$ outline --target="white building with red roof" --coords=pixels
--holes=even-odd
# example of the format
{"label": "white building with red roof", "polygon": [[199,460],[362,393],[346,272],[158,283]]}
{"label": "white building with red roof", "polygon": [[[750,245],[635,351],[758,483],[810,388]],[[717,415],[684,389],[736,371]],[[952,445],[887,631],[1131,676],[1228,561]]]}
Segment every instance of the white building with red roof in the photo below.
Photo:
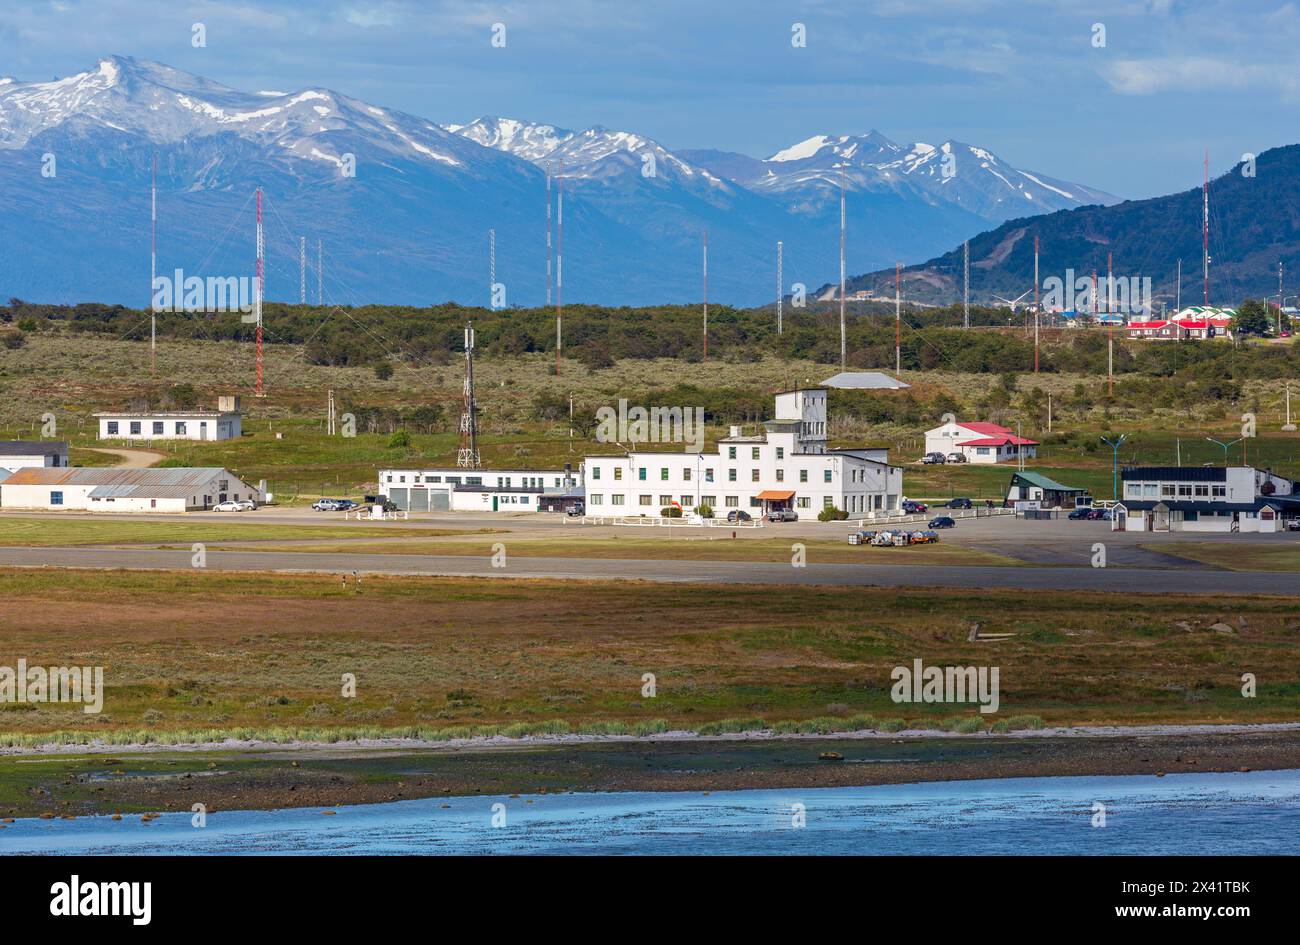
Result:
{"label": "white building with red roof", "polygon": [[1034,458],[1036,454],[1037,441],[1021,437],[1008,428],[989,422],[969,422],[961,423],[954,421],[926,431],[926,453],[961,454],[968,462],[990,464],[1014,461],[1021,457]]}

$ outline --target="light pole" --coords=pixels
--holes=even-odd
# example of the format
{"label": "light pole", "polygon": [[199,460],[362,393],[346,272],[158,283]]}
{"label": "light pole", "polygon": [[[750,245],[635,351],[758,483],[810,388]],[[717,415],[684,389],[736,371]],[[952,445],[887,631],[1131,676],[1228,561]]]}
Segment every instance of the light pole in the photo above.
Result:
{"label": "light pole", "polygon": [[1228,451],[1231,446],[1244,441],[1242,437],[1226,443],[1207,436],[1205,439],[1210,442],[1217,444],[1224,449],[1224,461],[1225,469],[1228,465]]}
{"label": "light pole", "polygon": [[1112,468],[1112,499],[1117,501],[1118,497],[1117,490],[1118,477],[1117,467],[1118,461],[1117,459],[1119,447],[1127,440],[1127,434],[1121,434],[1117,439],[1113,441],[1101,436],[1100,440],[1112,446],[1113,455]]}

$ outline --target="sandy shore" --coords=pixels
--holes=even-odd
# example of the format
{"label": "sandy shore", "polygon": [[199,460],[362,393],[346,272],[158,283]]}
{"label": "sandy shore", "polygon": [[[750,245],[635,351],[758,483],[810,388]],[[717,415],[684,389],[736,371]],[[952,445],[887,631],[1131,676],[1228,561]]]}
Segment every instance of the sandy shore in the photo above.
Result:
{"label": "sandy shore", "polygon": [[210,811],[346,805],[440,796],[484,796],[582,791],[689,791],[852,786],[929,781],[1019,777],[1153,775],[1182,772],[1300,769],[1300,724],[1275,725],[1165,726],[1026,731],[993,736],[926,732],[777,737],[767,734],[685,737],[671,733],[650,737],[494,739],[427,744],[393,741],[323,745],[224,744],[204,746],[41,750],[0,756],[0,812],[7,816],[76,817],[90,814],[188,810],[197,802]]}

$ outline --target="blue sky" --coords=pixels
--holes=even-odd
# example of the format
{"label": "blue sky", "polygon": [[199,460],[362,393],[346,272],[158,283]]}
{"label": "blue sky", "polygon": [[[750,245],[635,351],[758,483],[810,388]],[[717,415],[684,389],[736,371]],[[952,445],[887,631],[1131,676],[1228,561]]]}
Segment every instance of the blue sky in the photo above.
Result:
{"label": "blue sky", "polygon": [[[7,0],[0,9],[0,73],[35,81],[91,68],[100,56],[113,53],[154,59],[248,90],[323,86],[440,121],[467,121],[484,114],[526,118],[578,129],[595,124],[647,134],[670,148],[712,147],[763,156],[814,134],[880,131],[898,142],[957,140],[986,147],[1014,164],[1135,198],[1169,192],[1199,184],[1202,152],[1209,148],[1212,174],[1230,168],[1242,155],[1300,139],[1295,119],[1300,97],[1300,6],[1279,0],[886,0],[882,2],[651,0],[528,0],[524,2],[349,0],[150,3],[137,0]],[[207,48],[191,47],[191,26],[206,26]],[[506,48],[490,46],[493,23],[505,24]],[[807,48],[790,45],[795,22],[806,25]],[[1094,46],[1094,23],[1105,26],[1105,47]]]}

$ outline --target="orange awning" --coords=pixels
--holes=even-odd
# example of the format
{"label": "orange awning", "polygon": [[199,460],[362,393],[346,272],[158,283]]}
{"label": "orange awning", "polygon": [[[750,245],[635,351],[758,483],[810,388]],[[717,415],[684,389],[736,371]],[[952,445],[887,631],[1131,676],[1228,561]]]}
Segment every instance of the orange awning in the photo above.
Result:
{"label": "orange awning", "polygon": [[795,494],[793,490],[789,491],[783,491],[768,490],[759,493],[757,497],[759,500],[780,501],[787,501],[793,498]]}

